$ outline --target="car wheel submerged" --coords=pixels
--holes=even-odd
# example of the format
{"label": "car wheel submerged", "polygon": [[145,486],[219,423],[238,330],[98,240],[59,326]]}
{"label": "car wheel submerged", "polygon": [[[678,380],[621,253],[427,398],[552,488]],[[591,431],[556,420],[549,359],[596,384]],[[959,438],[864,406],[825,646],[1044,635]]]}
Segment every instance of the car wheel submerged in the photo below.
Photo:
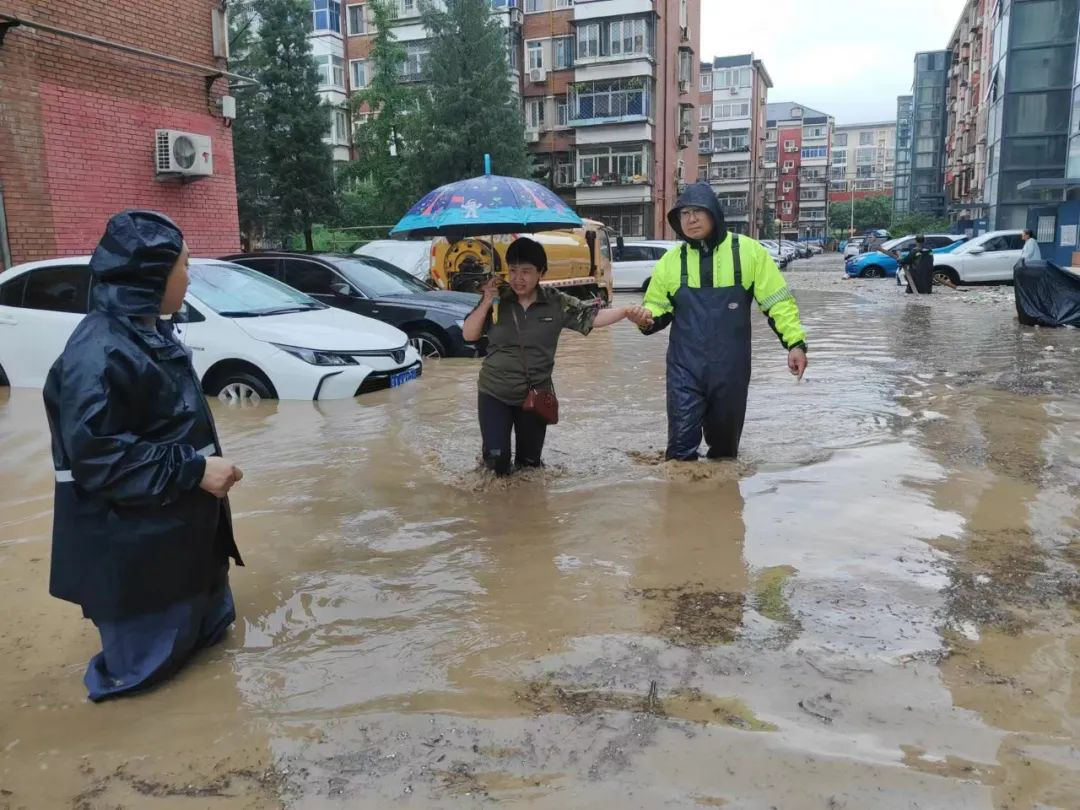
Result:
{"label": "car wheel submerged", "polygon": [[953,284],[959,284],[960,280],[956,271],[948,267],[935,267],[933,273],[933,278],[935,282],[940,284],[947,281]]}
{"label": "car wheel submerged", "polygon": [[437,359],[447,356],[447,351],[441,339],[429,332],[420,331],[411,333],[409,337],[409,342],[412,347],[416,349],[422,360]]}
{"label": "car wheel submerged", "polygon": [[885,272],[881,267],[874,265],[866,268],[860,275],[864,278],[881,278],[885,276]]}
{"label": "car wheel submerged", "polygon": [[224,375],[216,386],[218,390],[212,393],[221,401],[228,404],[241,406],[258,404],[262,399],[272,399],[273,395],[267,382],[256,375],[246,372],[234,372]]}

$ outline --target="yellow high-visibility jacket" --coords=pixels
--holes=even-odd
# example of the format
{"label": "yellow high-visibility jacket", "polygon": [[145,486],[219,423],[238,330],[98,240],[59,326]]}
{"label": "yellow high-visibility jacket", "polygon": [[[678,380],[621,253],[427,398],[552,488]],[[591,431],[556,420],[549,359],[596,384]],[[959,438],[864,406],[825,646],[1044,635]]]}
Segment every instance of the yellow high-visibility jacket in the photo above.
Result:
{"label": "yellow high-visibility jacket", "polygon": [[[774,260],[760,243],[745,236],[739,236],[741,274],[743,287],[753,291],[753,296],[785,348],[806,347],[804,330],[801,323],[797,304]],[[656,319],[656,325],[651,331],[657,331],[667,325],[676,314],[671,300],[681,285],[681,243],[668,251],[658,262],[654,270],[643,303]],[[734,267],[731,249],[732,234],[728,235],[712,253],[714,287],[734,286]],[[687,249],[688,287],[700,288],[700,251],[688,244]]]}

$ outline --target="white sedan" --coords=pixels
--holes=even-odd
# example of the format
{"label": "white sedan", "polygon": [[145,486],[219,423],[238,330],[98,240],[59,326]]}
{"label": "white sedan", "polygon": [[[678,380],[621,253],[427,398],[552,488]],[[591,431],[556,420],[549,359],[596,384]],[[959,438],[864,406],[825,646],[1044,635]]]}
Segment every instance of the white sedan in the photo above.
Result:
{"label": "white sedan", "polygon": [[680,243],[673,241],[656,240],[658,241],[626,242],[614,248],[613,263],[613,289],[618,290],[646,291],[657,262],[673,247]]}
{"label": "white sedan", "polygon": [[951,280],[954,284],[974,282],[1001,282],[1013,280],[1013,269],[1021,256],[1023,244],[1020,229],[990,232],[972,239],[951,252],[934,254],[934,277]]}
{"label": "white sedan", "polygon": [[[317,400],[344,398],[402,384],[421,375],[421,360],[403,332],[384,323],[323,304],[254,270],[215,260],[193,259],[189,267],[190,283],[183,310],[174,317],[177,334],[192,352],[193,365],[207,394],[233,401],[256,401],[262,398]],[[89,257],[74,257],[22,264],[0,274],[0,383],[20,387],[42,387],[49,369],[88,308],[94,281],[88,268]]]}

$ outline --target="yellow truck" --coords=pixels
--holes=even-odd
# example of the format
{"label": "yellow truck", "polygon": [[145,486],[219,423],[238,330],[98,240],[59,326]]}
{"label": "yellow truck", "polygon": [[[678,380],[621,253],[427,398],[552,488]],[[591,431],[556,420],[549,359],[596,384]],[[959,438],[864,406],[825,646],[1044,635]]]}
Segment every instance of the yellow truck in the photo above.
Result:
{"label": "yellow truck", "polygon": [[[478,292],[493,270],[505,277],[507,273],[505,254],[510,244],[519,236],[528,236],[543,245],[548,259],[548,270],[542,281],[542,285],[555,287],[584,300],[597,300],[604,305],[610,303],[612,292],[612,232],[601,223],[593,220],[584,220],[585,228],[541,232],[534,234],[516,234],[464,239],[451,244],[445,239],[436,239],[431,245],[431,282],[443,289],[471,292]],[[495,250],[494,265],[492,269],[492,244]]]}

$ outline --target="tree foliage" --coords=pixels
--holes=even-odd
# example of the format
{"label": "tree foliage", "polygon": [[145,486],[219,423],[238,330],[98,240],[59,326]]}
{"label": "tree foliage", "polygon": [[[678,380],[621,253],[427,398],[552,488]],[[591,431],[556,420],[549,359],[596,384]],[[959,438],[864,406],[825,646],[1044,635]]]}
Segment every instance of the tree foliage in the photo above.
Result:
{"label": "tree foliage", "polygon": [[[889,229],[892,222],[893,212],[891,195],[883,194],[856,199],[854,210],[854,227],[857,234],[873,229]],[[846,234],[851,226],[852,210],[850,201],[831,203],[829,215],[830,226],[834,231]]]}
{"label": "tree foliage", "polygon": [[507,31],[491,13],[490,0],[456,0],[442,9],[430,3],[422,3],[423,21],[430,34],[431,48],[425,71],[425,90],[420,97],[420,114],[414,136],[415,150],[410,161],[423,190],[484,173],[483,156],[490,153],[494,174],[529,178],[531,171],[525,143],[521,101],[512,88],[509,71]]}
{"label": "tree foliage", "polygon": [[336,207],[336,184],[331,149],[324,139],[331,127],[330,109],[318,97],[319,76],[310,52],[309,34],[311,23],[310,5],[302,0],[255,0],[250,7],[255,21],[248,25],[242,36],[249,37],[257,28],[257,35],[245,46],[243,63],[260,87],[242,95],[238,111],[245,119],[237,131],[241,143],[233,145],[237,153],[238,204],[243,199],[242,219],[252,230],[261,219],[263,231],[282,236],[294,231],[303,231],[310,248],[312,227],[316,222],[333,217]]}

